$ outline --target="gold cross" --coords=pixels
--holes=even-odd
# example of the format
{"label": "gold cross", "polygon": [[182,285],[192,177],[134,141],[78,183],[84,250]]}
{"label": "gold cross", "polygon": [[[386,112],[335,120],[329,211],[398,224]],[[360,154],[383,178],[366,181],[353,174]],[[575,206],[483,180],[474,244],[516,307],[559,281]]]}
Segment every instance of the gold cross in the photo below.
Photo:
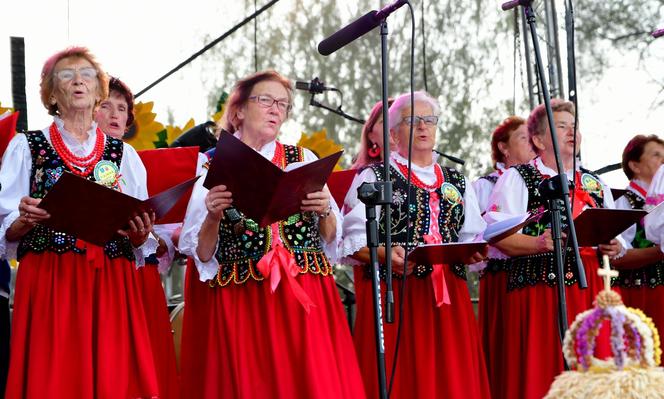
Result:
{"label": "gold cross", "polygon": [[619,273],[618,271],[610,269],[609,260],[608,255],[603,255],[603,266],[597,272],[599,276],[603,278],[604,282],[604,291],[611,291],[611,277],[618,277]]}

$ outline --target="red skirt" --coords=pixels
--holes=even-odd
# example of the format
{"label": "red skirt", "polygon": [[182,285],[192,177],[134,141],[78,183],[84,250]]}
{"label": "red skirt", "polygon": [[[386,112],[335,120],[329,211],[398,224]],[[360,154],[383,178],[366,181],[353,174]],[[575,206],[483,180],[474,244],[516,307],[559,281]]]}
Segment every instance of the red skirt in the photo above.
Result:
{"label": "red skirt", "polygon": [[[487,330],[486,334],[494,335],[490,342],[495,348],[490,350],[494,353],[502,350],[501,356],[495,356],[491,358],[492,363],[487,365],[497,383],[491,386],[493,399],[541,399],[548,391],[555,377],[564,370],[563,356],[558,327],[558,301],[557,288],[541,283],[536,285],[513,290],[506,294],[503,303],[502,317],[497,318],[492,330]],[[591,248],[580,248],[588,284],[587,289],[580,289],[578,285],[566,286],[567,314],[569,324],[573,322],[577,314],[592,307],[596,295],[603,287],[602,279],[597,275],[599,264],[595,250]]]}
{"label": "red skirt", "polygon": [[503,330],[499,327],[504,317],[503,313],[504,305],[507,294],[507,273],[501,271],[499,272],[486,272],[480,279],[479,306],[478,316],[479,320],[479,327],[482,339],[483,349],[486,361],[486,365],[489,382],[492,391],[496,389],[501,390],[501,388],[496,388],[502,384],[502,370],[495,368],[504,355],[505,348],[502,344],[504,338],[502,337]]}
{"label": "red skirt", "polygon": [[171,328],[166,300],[157,265],[153,264],[147,264],[136,271],[138,284],[143,297],[143,302],[149,335],[153,350],[154,361],[156,368],[160,397],[167,399],[180,397],[179,377],[177,371],[173,334]]}
{"label": "red skirt", "polygon": [[641,309],[646,315],[652,319],[659,333],[661,338],[664,334],[664,286],[659,286],[652,288],[645,286],[638,288],[627,288],[621,287],[621,294],[625,305],[631,307]]}
{"label": "red skirt", "polygon": [[[436,307],[431,278],[408,278],[404,305],[405,309],[396,370],[391,398],[489,398],[489,389],[477,324],[465,280],[455,276],[448,266],[444,266],[444,272],[451,304]],[[357,308],[354,340],[368,398],[379,398],[376,361],[376,351],[371,280],[365,276],[363,268],[355,267],[355,277]],[[401,316],[398,309],[401,296],[401,280],[394,280],[395,323],[384,325],[386,366],[388,385],[392,368],[398,323]],[[381,289],[384,296],[385,286],[381,283]]]}
{"label": "red skirt", "polygon": [[270,292],[269,284],[250,280],[243,284],[212,288],[200,281],[197,270],[190,261],[187,268],[185,287],[185,306],[181,350],[181,373],[183,398],[215,398],[219,397],[240,398],[364,398],[364,392],[356,357],[345,316],[333,278],[309,274],[298,275],[297,281],[316,305],[308,315],[293,295],[284,278],[274,293]]}
{"label": "red skirt", "polygon": [[50,397],[73,398],[155,398],[159,396],[152,350],[134,263],[122,258],[112,260],[104,256],[102,265],[96,267],[88,263],[86,256],[69,252],[62,254],[45,252],[41,254],[28,253],[21,261],[17,276],[12,327],[11,356],[6,398],[39,398]]}

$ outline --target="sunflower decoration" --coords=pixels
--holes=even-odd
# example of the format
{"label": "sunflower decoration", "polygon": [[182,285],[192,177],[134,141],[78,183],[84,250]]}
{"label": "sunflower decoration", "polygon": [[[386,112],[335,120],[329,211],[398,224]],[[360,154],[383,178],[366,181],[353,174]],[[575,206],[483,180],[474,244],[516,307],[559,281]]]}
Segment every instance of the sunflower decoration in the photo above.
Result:
{"label": "sunflower decoration", "polygon": [[217,101],[215,114],[212,116],[212,120],[216,123],[221,119],[225,112],[226,108],[227,102],[229,95],[227,92],[223,91],[220,96],[218,101]]}
{"label": "sunflower decoration", "polygon": [[183,133],[191,129],[196,125],[194,119],[190,118],[188,122],[181,128],[177,126],[171,125],[166,126],[165,130],[157,133],[158,141],[154,143],[156,148],[163,148],[167,147],[176,139]]}
{"label": "sunflower decoration", "polygon": [[[343,147],[327,137],[327,132],[325,128],[310,134],[302,133],[301,137],[297,144],[297,145],[308,149],[315,153],[320,158],[333,154],[343,149]],[[334,169],[336,171],[343,170],[338,162]]]}
{"label": "sunflower decoration", "polygon": [[0,115],[2,115],[7,112],[14,112],[14,109],[9,107],[8,108],[2,107],[1,102],[0,104]]}
{"label": "sunflower decoration", "polygon": [[124,136],[124,141],[128,143],[137,150],[160,148],[156,146],[167,138],[167,130],[162,123],[155,121],[156,114],[152,112],[154,102],[139,102],[134,105],[135,115],[134,124]]}

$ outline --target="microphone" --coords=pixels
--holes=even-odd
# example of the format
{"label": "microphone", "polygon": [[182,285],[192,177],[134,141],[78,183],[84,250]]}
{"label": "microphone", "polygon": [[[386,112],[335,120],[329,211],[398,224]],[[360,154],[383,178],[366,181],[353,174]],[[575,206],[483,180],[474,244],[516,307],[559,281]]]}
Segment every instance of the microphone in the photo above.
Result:
{"label": "microphone", "polygon": [[322,55],[327,56],[367,33],[376,27],[380,25],[381,21],[402,6],[407,3],[407,0],[397,0],[378,11],[373,10],[362,16],[339,30],[320,42],[318,46],[318,52]]}
{"label": "microphone", "polygon": [[652,37],[654,38],[658,38],[662,36],[664,36],[664,28],[660,28],[651,33]]}
{"label": "microphone", "polygon": [[440,151],[436,149],[433,149],[432,151],[443,157],[448,159],[453,162],[464,166],[465,162],[464,160],[447,154]]}
{"label": "microphone", "polygon": [[334,88],[325,86],[324,82],[317,77],[316,77],[310,82],[300,81],[296,81],[296,89],[301,90],[307,91],[312,94],[319,94],[324,92],[322,91],[327,91],[331,90],[335,91],[338,89]]}
{"label": "microphone", "polygon": [[519,5],[524,6],[528,6],[533,1],[531,0],[512,0],[502,4],[501,7],[503,11],[507,11],[519,6]]}

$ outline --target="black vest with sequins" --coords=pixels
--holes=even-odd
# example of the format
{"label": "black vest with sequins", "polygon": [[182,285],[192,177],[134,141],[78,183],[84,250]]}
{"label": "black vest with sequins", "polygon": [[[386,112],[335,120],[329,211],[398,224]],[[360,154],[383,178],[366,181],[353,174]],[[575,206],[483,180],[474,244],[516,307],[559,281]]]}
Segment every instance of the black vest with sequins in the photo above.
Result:
{"label": "black vest with sequins", "polygon": [[[508,272],[508,290],[544,283],[550,286],[555,286],[557,282],[555,271],[553,252],[535,254],[505,259],[490,259],[487,266],[487,271],[493,272],[504,271]],[[547,209],[545,200],[538,191],[538,186],[544,178],[537,168],[530,164],[512,166],[517,170],[525,182],[528,193],[528,200],[527,211],[531,214],[540,213]],[[551,227],[550,213],[546,212],[543,216],[523,227],[523,234],[531,236],[538,236]],[[578,274],[574,254],[569,248],[565,257],[565,284],[570,286],[578,282]],[[587,191],[600,209],[604,207],[603,191]],[[581,168],[581,174],[588,174],[599,181],[598,177],[588,170]],[[562,215],[562,229],[567,227],[566,217]]]}
{"label": "black vest with sequins", "polygon": [[[219,231],[219,244],[215,257],[219,264],[219,269],[215,280],[209,282],[211,286],[225,286],[230,283],[241,284],[250,279],[260,281],[265,278],[256,267],[257,262],[270,250],[273,238],[270,226],[261,229],[256,222],[247,218],[235,208],[231,207],[227,213],[233,213],[239,216],[233,221],[228,218],[221,221]],[[298,213],[278,222],[279,235],[284,246],[294,257],[300,269],[301,274],[306,273],[319,274],[325,276],[332,274],[332,267],[322,249],[320,234],[317,226],[319,218],[308,213]],[[284,145],[286,164],[303,161],[303,148],[294,146]]]}
{"label": "black vest with sequins", "polygon": [[[65,170],[71,172],[45,137],[42,131],[32,131],[26,133],[32,160],[32,166],[30,178],[30,197],[42,199],[54,185]],[[85,254],[85,248],[77,244],[77,238],[71,235],[51,229],[41,225],[37,225],[24,236],[19,243],[17,256],[19,260],[28,252],[34,252],[41,253],[45,251],[50,251],[60,254],[70,251],[80,254]],[[125,236],[107,242],[104,247],[105,254],[110,258],[124,257],[130,260],[136,260],[130,242]],[[123,153],[123,141],[106,136],[106,143],[101,160],[113,162],[119,169]],[[95,181],[94,174],[92,171],[86,178],[91,181]]]}
{"label": "black vest with sequins", "polygon": [[[424,236],[429,230],[430,220],[430,210],[429,206],[430,192],[424,189],[411,185],[410,193],[411,203],[410,209],[407,209],[407,197],[408,187],[406,178],[391,165],[390,176],[393,186],[393,203],[391,207],[391,240],[392,246],[401,246],[405,248],[407,241],[410,249],[414,248],[419,244],[425,243]],[[463,226],[465,219],[464,205],[463,198],[466,188],[464,176],[453,168],[442,167],[444,183],[434,191],[438,194],[440,211],[438,221],[442,242],[454,242],[458,241],[459,232]],[[430,274],[433,269],[431,265],[417,265],[413,272],[413,276],[423,278]],[[379,223],[379,240],[384,246],[385,240],[384,221],[386,208],[382,208]],[[384,180],[384,176],[382,166],[375,164],[371,166],[378,180]],[[465,266],[461,264],[452,266],[456,275],[465,279]],[[412,228],[407,230],[407,217],[409,213]],[[385,278],[385,269],[381,267],[381,278]],[[402,278],[399,274],[393,273],[394,278]],[[365,271],[367,276],[369,275],[368,266]],[[409,230],[410,236],[405,236]]]}
{"label": "black vest with sequins", "polygon": [[[617,279],[614,279],[614,285],[626,288],[639,288],[646,287],[653,288],[664,285],[664,261],[660,261],[635,269],[625,269],[621,270]],[[638,249],[654,247],[655,244],[646,239],[645,229],[642,220],[636,226],[636,230],[634,238],[631,243],[633,248]],[[645,205],[645,199],[628,189],[624,195],[627,199],[632,209],[643,209]]]}

